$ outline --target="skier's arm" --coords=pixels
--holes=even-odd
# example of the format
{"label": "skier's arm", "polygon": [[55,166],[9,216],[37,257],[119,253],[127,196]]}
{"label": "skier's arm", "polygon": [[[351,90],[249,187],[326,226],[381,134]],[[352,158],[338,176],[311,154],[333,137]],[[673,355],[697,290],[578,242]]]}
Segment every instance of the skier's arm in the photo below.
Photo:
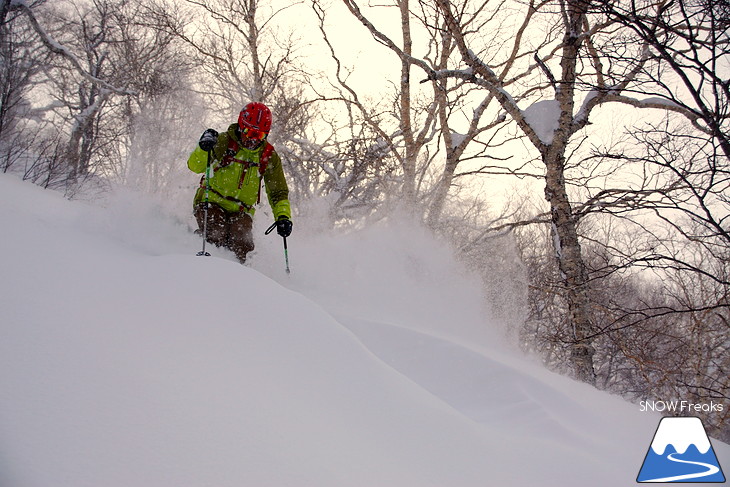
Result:
{"label": "skier's arm", "polygon": [[291,210],[290,203],[288,199],[289,192],[282,165],[279,155],[274,151],[271,155],[267,168],[264,174],[264,181],[267,194],[274,216],[275,221],[283,217],[291,219]]}
{"label": "skier's arm", "polygon": [[200,147],[196,147],[194,151],[190,155],[187,164],[189,169],[195,173],[201,173],[205,171],[207,164],[208,159],[207,152],[203,151]]}

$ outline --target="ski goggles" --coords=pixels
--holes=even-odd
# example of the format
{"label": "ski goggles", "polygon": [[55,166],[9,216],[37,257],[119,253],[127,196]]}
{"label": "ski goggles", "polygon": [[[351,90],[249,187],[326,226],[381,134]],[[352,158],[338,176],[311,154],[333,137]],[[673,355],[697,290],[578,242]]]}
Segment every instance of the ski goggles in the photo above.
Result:
{"label": "ski goggles", "polygon": [[252,128],[245,128],[241,130],[242,136],[249,139],[258,140],[262,140],[267,137],[267,132],[260,131]]}

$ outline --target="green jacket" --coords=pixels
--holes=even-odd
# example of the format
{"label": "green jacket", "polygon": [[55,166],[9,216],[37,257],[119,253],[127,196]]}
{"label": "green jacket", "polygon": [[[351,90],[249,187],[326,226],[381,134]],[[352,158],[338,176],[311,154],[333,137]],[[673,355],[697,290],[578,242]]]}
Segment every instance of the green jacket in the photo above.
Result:
{"label": "green jacket", "polygon": [[[212,163],[210,175],[210,189],[208,197],[209,202],[216,204],[229,212],[245,211],[253,215],[260,196],[261,179],[258,165],[266,144],[262,143],[258,148],[251,150],[243,147],[236,131],[237,124],[231,124],[227,131],[219,135],[217,143],[212,151]],[[288,188],[279,155],[273,150],[270,155],[269,161],[263,176],[265,190],[275,218],[286,217],[291,219],[291,210],[288,198]],[[198,146],[188,158],[188,168],[195,173],[205,173],[209,155]],[[232,138],[238,146],[234,161],[226,161],[226,157]],[[194,206],[200,203],[205,197],[204,179],[194,198]]]}

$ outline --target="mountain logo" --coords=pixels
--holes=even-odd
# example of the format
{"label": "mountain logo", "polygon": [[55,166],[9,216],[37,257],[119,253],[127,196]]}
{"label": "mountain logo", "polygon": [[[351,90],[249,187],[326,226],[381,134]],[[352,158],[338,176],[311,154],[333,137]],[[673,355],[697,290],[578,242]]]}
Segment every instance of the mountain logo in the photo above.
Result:
{"label": "mountain logo", "polygon": [[665,417],[660,421],[637,478],[637,482],[642,483],[669,482],[722,483],[726,480],[701,420],[696,417]]}

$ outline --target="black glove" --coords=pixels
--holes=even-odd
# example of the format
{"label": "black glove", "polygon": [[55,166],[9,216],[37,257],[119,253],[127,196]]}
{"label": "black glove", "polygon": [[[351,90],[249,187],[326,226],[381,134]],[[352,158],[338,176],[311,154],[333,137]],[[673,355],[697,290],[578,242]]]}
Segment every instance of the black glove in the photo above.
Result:
{"label": "black glove", "polygon": [[213,129],[206,129],[200,138],[199,145],[201,149],[207,152],[213,149],[217,142],[218,132]]}
{"label": "black glove", "polygon": [[280,236],[285,238],[290,236],[293,226],[292,221],[286,217],[280,217],[276,222],[277,232]]}

